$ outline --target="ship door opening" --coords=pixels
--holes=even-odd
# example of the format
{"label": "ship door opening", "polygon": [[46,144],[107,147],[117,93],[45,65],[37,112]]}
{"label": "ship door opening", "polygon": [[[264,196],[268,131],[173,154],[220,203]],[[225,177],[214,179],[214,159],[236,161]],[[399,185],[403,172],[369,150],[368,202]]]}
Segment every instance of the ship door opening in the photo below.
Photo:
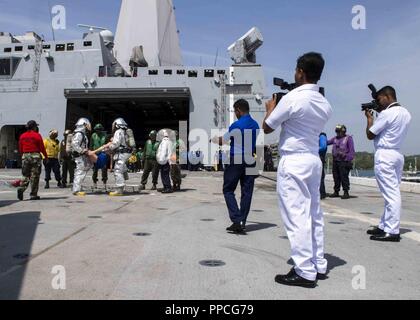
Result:
{"label": "ship door opening", "polygon": [[0,133],[0,168],[21,168],[21,156],[19,152],[19,139],[20,135],[26,131],[25,125],[6,125],[1,128]]}
{"label": "ship door opening", "polygon": [[86,117],[92,121],[92,127],[99,123],[104,126],[106,131],[111,134],[112,123],[116,118],[121,117],[125,119],[129,126],[134,132],[137,145],[143,146],[148,138],[148,134],[153,130],[158,130],[166,128],[174,130],[178,130],[179,126],[179,121],[189,121],[190,107],[190,96],[173,96],[165,95],[149,97],[142,97],[141,95],[134,97],[126,97],[122,96],[114,97],[108,95],[107,97],[68,97],[67,107],[66,128],[73,129],[76,122],[80,117]]}

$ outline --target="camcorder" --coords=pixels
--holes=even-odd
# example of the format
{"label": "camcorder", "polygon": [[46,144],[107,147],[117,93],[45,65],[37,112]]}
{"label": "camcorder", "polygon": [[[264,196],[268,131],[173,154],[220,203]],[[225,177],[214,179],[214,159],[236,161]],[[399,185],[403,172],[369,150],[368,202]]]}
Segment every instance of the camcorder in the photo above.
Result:
{"label": "camcorder", "polygon": [[370,110],[377,111],[380,107],[380,106],[377,100],[378,94],[377,96],[377,91],[374,85],[373,84],[369,84],[368,87],[371,91],[373,100],[372,102],[362,104],[361,109],[362,107],[362,111]]}
{"label": "camcorder", "polygon": [[[279,78],[274,78],[273,81],[274,86],[280,87],[281,90],[284,90],[288,92],[280,92],[273,94],[273,98],[276,97],[276,106],[284,96],[290,91],[298,87],[296,83],[289,83]],[[325,95],[325,89],[322,87],[321,86],[319,91],[324,97]]]}

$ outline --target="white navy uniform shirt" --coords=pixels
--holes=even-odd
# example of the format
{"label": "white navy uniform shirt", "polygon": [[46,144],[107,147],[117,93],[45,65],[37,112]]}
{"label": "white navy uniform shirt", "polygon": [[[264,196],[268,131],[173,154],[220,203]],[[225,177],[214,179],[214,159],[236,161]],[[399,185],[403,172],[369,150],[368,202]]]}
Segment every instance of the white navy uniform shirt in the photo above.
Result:
{"label": "white navy uniform shirt", "polygon": [[377,136],[374,140],[375,149],[389,149],[400,150],[400,149],[408,131],[409,124],[411,120],[411,116],[407,109],[400,106],[392,106],[398,103],[393,103],[384,111],[380,112],[372,127],[368,130]]}
{"label": "white navy uniform shirt", "polygon": [[274,130],[281,126],[281,131],[279,143],[279,149],[282,154],[289,153],[307,153],[318,154],[319,148],[319,135],[323,130],[332,113],[332,107],[324,96],[319,93],[319,86],[314,84],[305,84],[293,90],[283,97],[275,109],[265,121],[268,126]]}

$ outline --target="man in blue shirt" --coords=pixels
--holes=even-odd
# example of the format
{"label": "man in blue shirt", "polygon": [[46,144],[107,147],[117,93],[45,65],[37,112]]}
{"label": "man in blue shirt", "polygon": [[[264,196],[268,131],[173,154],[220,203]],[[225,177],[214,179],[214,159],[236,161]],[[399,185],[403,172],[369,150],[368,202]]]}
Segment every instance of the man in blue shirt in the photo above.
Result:
{"label": "man in blue shirt", "polygon": [[[258,123],[249,115],[249,105],[246,100],[241,99],[234,103],[234,111],[238,120],[231,125],[228,132],[223,136],[212,140],[220,145],[230,142],[230,155],[229,160],[224,172],[224,179],[223,192],[228,209],[230,218],[233,224],[225,230],[235,233],[244,233],[247,218],[250,210],[254,186],[254,181],[257,176],[252,172],[248,172],[248,169],[255,167],[256,163],[255,157],[256,151],[256,139],[259,128]],[[241,200],[239,209],[235,196],[235,191],[239,182],[241,185]]]}
{"label": "man in blue shirt", "polygon": [[321,199],[325,199],[327,195],[326,193],[325,184],[325,171],[326,155],[328,146],[327,143],[328,143],[327,136],[324,132],[322,132],[319,137],[319,155],[322,162],[322,172],[320,188],[320,195]]}

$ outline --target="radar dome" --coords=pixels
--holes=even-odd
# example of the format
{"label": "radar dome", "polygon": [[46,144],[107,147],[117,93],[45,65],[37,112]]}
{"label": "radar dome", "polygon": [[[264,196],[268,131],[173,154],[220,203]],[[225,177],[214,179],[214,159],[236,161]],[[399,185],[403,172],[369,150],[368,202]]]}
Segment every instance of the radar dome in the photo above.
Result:
{"label": "radar dome", "polygon": [[104,30],[100,32],[100,34],[102,37],[106,46],[107,46],[114,43],[114,34],[109,30]]}

